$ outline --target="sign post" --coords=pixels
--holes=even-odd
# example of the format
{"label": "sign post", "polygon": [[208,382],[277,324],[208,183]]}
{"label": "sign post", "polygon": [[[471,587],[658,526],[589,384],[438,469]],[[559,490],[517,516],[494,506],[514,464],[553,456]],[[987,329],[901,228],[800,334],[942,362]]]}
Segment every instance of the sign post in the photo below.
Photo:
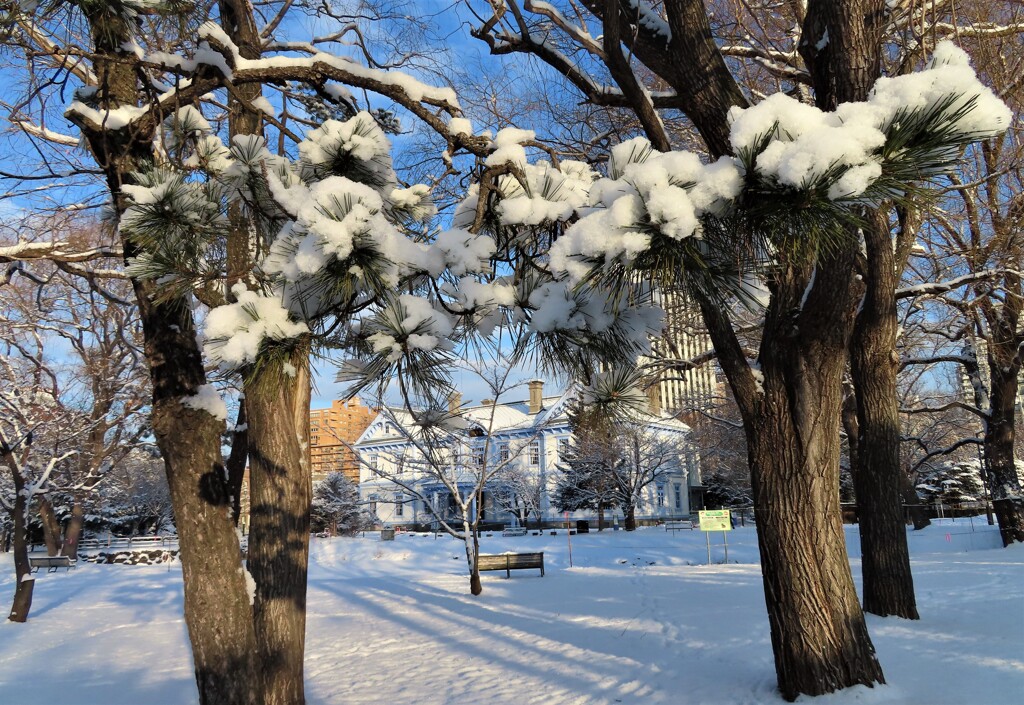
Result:
{"label": "sign post", "polygon": [[568,546],[568,554],[570,567],[573,567],[572,558],[571,535],[569,519],[569,514],[567,510],[564,515],[565,519],[565,523],[567,536]]}
{"label": "sign post", "polygon": [[707,545],[708,559],[708,565],[711,564],[710,532],[714,531],[723,532],[723,537],[725,552],[725,563],[728,564],[728,555],[727,532],[732,530],[730,510],[699,510],[699,521],[700,529],[705,533]]}

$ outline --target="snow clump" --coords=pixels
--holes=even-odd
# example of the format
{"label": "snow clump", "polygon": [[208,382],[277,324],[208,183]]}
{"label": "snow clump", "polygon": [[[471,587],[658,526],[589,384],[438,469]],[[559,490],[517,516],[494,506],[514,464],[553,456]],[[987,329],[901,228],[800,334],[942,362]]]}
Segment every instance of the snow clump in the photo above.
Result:
{"label": "snow clump", "polygon": [[248,289],[241,282],[231,289],[237,301],[212,309],[206,318],[204,352],[212,361],[235,368],[256,361],[263,343],[268,340],[280,341],[300,336],[310,331],[304,323],[291,320],[288,310],[283,306],[277,297],[269,297]]}
{"label": "snow clump", "polygon": [[220,421],[226,421],[227,417],[227,406],[216,389],[212,384],[204,384],[199,387],[195,395],[182,397],[181,402],[183,406],[194,409],[204,411]]}

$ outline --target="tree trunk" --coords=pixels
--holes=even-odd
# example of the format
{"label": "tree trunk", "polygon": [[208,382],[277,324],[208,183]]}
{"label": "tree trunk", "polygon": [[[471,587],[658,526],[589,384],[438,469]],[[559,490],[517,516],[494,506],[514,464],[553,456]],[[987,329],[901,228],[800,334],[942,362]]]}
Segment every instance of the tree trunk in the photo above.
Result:
{"label": "tree trunk", "polygon": [[904,504],[907,508],[911,520],[913,524],[914,530],[922,530],[931,524],[930,519],[927,514],[922,505],[921,499],[913,485],[907,472],[901,472],[900,477],[901,492]]}
{"label": "tree trunk", "polygon": [[43,527],[44,539],[48,556],[57,556],[60,551],[62,546],[61,535],[61,527],[48,496],[44,494],[38,496],[40,519]]}
{"label": "tree trunk", "polygon": [[779,687],[784,698],[791,700],[800,694],[817,695],[858,684],[884,682],[856,595],[847,557],[839,503],[839,447],[838,426],[842,401],[841,384],[851,315],[849,306],[852,252],[851,248],[822,263],[819,259],[815,283],[800,317],[794,321],[792,313],[803,297],[809,272],[781,272],[768,310],[759,358],[764,381],[747,434],[763,578]]}
{"label": "tree trunk", "polygon": [[464,522],[464,529],[467,533],[466,549],[467,553],[467,557],[470,573],[470,590],[472,595],[477,596],[482,593],[482,582],[479,567],[479,536],[475,525],[470,525]]}
{"label": "tree trunk", "polygon": [[597,516],[598,530],[599,532],[603,530],[605,521],[604,518],[604,504],[602,501],[598,501],[597,506]]}
{"label": "tree trunk", "polygon": [[264,704],[269,705],[301,705],[304,701],[304,656],[307,578],[312,487],[307,445],[302,445],[303,427],[297,425],[296,409],[304,399],[308,411],[309,385],[308,347],[302,346],[292,353],[290,361],[298,374],[287,374],[281,362],[267,362],[245,386],[246,413],[249,425],[250,507],[249,569],[256,586],[254,618],[262,670]]}
{"label": "tree trunk", "polygon": [[784,698],[794,700],[799,694],[820,695],[857,684],[873,685],[884,680],[868,634],[849,569],[837,492],[838,464],[823,457],[832,454],[827,432],[813,432],[809,439],[792,427],[786,408],[785,389],[765,393],[767,410],[750,438],[750,455],[761,564],[779,688]]}
{"label": "tree trunk", "polygon": [[625,508],[624,521],[624,527],[626,531],[632,531],[636,530],[635,505],[630,504]]}
{"label": "tree trunk", "polygon": [[[151,362],[154,385],[153,427],[164,461],[178,532],[185,591],[185,618],[191,641],[200,700],[203,705],[249,705],[260,702],[255,633],[239,546],[230,514],[230,504],[220,452],[221,425],[206,412],[182,405],[183,389],[172,389],[193,376],[203,375],[199,351],[154,344],[155,332],[147,331],[147,347],[166,351],[159,363]],[[140,309],[149,309],[144,316],[144,326],[167,330],[180,327],[184,336],[195,337],[187,307],[176,307],[182,314],[175,325],[156,313],[164,307],[155,307],[140,296]]]}
{"label": "tree trunk", "polygon": [[10,621],[24,623],[28,618],[33,598],[34,582],[28,557],[27,528],[28,498],[24,496],[25,482],[20,472],[12,472],[15,492],[13,543],[16,578],[16,588],[9,617]]}
{"label": "tree trunk", "polygon": [[809,285],[812,269],[809,264],[780,266],[772,280],[772,300],[766,314],[759,358],[762,380],[759,388],[746,365],[743,352],[717,305],[698,293],[696,297],[742,413],[747,441],[765,594],[780,693],[789,701],[801,694],[818,695],[854,685],[884,682],[857,598],[846,552],[839,503],[839,423],[842,400],[841,384],[853,314],[850,304],[854,245],[850,242],[827,257],[818,256],[813,287]]}
{"label": "tree trunk", "polygon": [[73,501],[71,517],[65,532],[65,536],[61,551],[61,555],[66,556],[74,560],[78,558],[78,548],[81,538],[82,531],[84,523],[84,511],[80,497],[76,494]]}
{"label": "tree trunk", "polygon": [[[189,302],[181,298],[155,303],[156,286],[151,282],[133,279],[153,389],[152,427],[162,454],[178,530],[185,591],[185,619],[191,642],[201,705],[249,705],[260,701],[256,641],[236,535],[231,521],[219,441],[224,423],[206,412],[186,406],[182,401],[197,394],[206,379]],[[136,103],[138,95],[133,63],[125,61],[132,38],[131,25],[102,2],[83,6],[94,45],[94,65],[100,84],[96,97],[102,110],[114,110]],[[127,207],[121,185],[133,182],[132,173],[152,161],[154,125],[138,130],[115,130],[79,121],[79,127],[106,179],[118,214]],[[126,260],[139,254],[138,246],[127,237],[123,241]]]}
{"label": "tree trunk", "polygon": [[895,295],[897,277],[894,248],[885,217],[874,211],[867,226],[863,228],[867,257],[865,276],[866,292],[856,320],[851,346],[851,369],[856,393],[859,434],[858,451],[853,476],[857,500],[861,544],[864,609],[872,614],[918,619],[901,494],[900,425],[897,389],[898,356],[895,351],[898,326]]}
{"label": "tree trunk", "polygon": [[989,343],[989,361],[991,385],[991,411],[984,440],[985,469],[992,498],[993,507],[1004,547],[1016,542],[1024,542],[1024,498],[1019,478],[1016,471],[1014,454],[1015,434],[1015,405],[1021,371],[1020,354],[1011,355],[997,347],[995,340]]}

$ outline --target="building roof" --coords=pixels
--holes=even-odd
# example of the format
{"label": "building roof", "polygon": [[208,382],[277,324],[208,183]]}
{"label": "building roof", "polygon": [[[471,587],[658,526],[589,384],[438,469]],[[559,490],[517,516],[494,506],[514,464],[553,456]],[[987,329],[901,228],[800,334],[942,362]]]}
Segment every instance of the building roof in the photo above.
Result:
{"label": "building roof", "polygon": [[[568,408],[579,392],[578,386],[573,385],[559,395],[542,397],[542,409],[537,413],[530,413],[529,400],[481,404],[460,407],[460,417],[490,435],[501,434],[517,435],[522,432],[532,434],[542,429],[568,425]],[[408,427],[413,425],[412,416],[403,407],[388,407],[380,412],[355,442],[356,445],[372,442],[404,441],[405,436],[394,429],[388,432],[389,426],[395,423]],[[672,417],[664,415],[657,416],[649,415],[646,423],[668,432],[685,433],[690,429],[686,424]]]}

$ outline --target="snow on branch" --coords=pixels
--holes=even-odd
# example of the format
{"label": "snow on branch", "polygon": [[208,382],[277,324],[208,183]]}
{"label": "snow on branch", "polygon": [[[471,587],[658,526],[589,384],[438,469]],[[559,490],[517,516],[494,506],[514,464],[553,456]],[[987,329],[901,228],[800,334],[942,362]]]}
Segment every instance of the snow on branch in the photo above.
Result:
{"label": "snow on branch", "polygon": [[661,248],[690,239],[705,240],[708,221],[760,208],[758,222],[790,216],[793,200],[818,199],[824,209],[833,211],[900,196],[915,181],[927,180],[947,172],[956,162],[960,146],[1006,131],[1012,121],[1009,108],[978,80],[965,53],[948,41],[937,47],[929,68],[918,73],[878,80],[866,101],[841,104],[835,112],[824,112],[780,92],[752,107],[731,109],[730,141],[733,154],[707,166],[690,152],[653,153],[650,145],[634,139],[613,149],[608,178],[597,183],[589,196],[594,207],[551,246],[551,265],[580,281],[593,276],[601,268],[630,267]]}
{"label": "snow on branch", "polygon": [[980,446],[984,444],[983,439],[972,437],[959,440],[951,445],[942,448],[927,452],[924,456],[916,461],[909,472],[915,472],[934,458],[949,455],[966,446],[971,445]]}
{"label": "snow on branch", "polygon": [[53,261],[74,262],[83,262],[101,259],[120,258],[122,253],[120,248],[107,246],[82,249],[76,247],[69,242],[59,241],[51,242],[20,242],[14,245],[0,246],[0,263],[5,263],[45,259]]}
{"label": "snow on branch", "polygon": [[43,139],[51,143],[74,147],[78,146],[80,142],[78,138],[53,131],[45,127],[23,120],[15,120],[11,123],[18,127],[27,134]]}
{"label": "snow on branch", "polygon": [[980,281],[996,279],[1004,275],[1008,271],[1001,269],[986,269],[949,280],[937,282],[930,282],[896,289],[896,299],[903,299],[924,296],[940,295]]}

